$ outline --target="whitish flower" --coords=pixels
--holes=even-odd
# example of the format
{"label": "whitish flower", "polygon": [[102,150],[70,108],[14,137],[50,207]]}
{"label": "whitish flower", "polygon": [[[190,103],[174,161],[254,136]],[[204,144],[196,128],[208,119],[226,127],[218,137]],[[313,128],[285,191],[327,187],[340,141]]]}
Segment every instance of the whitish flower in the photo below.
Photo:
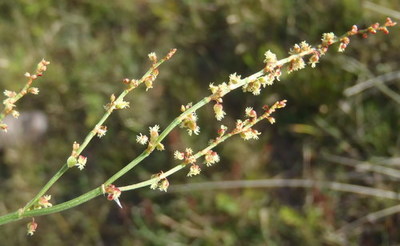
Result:
{"label": "whitish flower", "polygon": [[236,74],[235,72],[233,75],[232,73],[229,77],[229,83],[231,84],[235,84],[239,83],[239,82],[241,78],[241,76]]}
{"label": "whitish flower", "polygon": [[262,134],[256,130],[250,128],[246,130],[241,132],[240,135],[244,140],[248,140],[253,139],[257,140],[258,139],[258,135]]}
{"label": "whitish flower", "polygon": [[215,116],[218,121],[221,121],[223,119],[226,114],[223,109],[223,108],[222,104],[218,103],[216,103],[213,108],[214,110]]}
{"label": "whitish flower", "polygon": [[207,166],[210,166],[220,161],[220,159],[219,155],[215,152],[211,150],[209,150],[205,155],[205,162]]}
{"label": "whitish flower", "polygon": [[84,169],[87,162],[87,157],[85,157],[81,155],[80,154],[77,160],[77,163],[75,164],[78,168],[78,169],[82,170]]}
{"label": "whitish flower", "polygon": [[253,118],[257,118],[257,114],[253,108],[252,107],[248,107],[245,109],[245,113],[247,117]]}
{"label": "whitish flower", "polygon": [[101,126],[96,129],[96,133],[97,137],[101,138],[101,137],[105,136],[105,135],[107,131],[107,126],[103,126],[103,125]]}
{"label": "whitish flower", "polygon": [[201,170],[199,166],[195,164],[192,164],[190,168],[190,170],[188,174],[186,175],[189,177],[190,177],[200,174]]}
{"label": "whitish flower", "polygon": [[174,159],[181,160],[183,160],[185,158],[185,154],[184,153],[177,150],[174,152]]}
{"label": "whitish flower", "polygon": [[148,141],[148,137],[146,135],[142,135],[142,133],[140,133],[140,134],[136,136],[136,142],[142,145],[145,145]]}

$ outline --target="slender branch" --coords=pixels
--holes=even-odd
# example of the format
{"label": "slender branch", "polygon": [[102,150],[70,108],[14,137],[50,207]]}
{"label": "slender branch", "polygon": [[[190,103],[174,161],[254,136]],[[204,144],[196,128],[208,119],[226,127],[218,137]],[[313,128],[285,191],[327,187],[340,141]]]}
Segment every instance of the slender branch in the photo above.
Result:
{"label": "slender branch", "polygon": [[367,162],[364,162],[353,159],[343,157],[339,156],[333,155],[324,154],[322,159],[343,165],[349,166],[354,168],[358,171],[370,171],[385,175],[391,177],[398,179],[400,179],[400,171],[397,170],[392,168],[382,166],[375,164],[371,164]]}
{"label": "slender branch", "polygon": [[[30,208],[37,202],[39,198],[43,196],[58,179],[62,177],[62,176],[69,168],[66,162],[56,173],[45,185],[37,194],[34,198],[27,203],[23,209],[25,211]],[[108,118],[111,114],[116,108],[116,104],[112,104],[108,109],[99,121],[95,126],[91,132],[86,136],[84,141],[76,152],[76,155],[79,155],[87,146],[96,134],[97,133],[96,129],[98,129]],[[114,102],[122,102],[125,96],[133,89],[144,82],[162,63],[169,59],[169,57],[165,57],[158,62],[152,65],[152,66],[142,77],[138,82],[138,84],[134,87],[130,87],[122,92]]]}
{"label": "slender branch", "polygon": [[400,213],[400,205],[396,205],[391,207],[371,213],[367,214],[367,215],[347,224],[336,231],[336,233],[340,233],[347,234],[352,231],[353,231],[363,224],[368,223],[373,223],[385,217],[387,217],[397,213]]}
{"label": "slender branch", "polygon": [[199,190],[229,189],[250,188],[276,188],[280,187],[303,188],[311,188],[316,187],[329,189],[342,192],[346,192],[376,197],[396,200],[400,200],[400,194],[392,191],[367,187],[363,186],[349,184],[336,182],[322,181],[307,179],[265,179],[261,180],[247,180],[229,181],[209,182],[193,183],[171,186],[171,192],[189,192]]}

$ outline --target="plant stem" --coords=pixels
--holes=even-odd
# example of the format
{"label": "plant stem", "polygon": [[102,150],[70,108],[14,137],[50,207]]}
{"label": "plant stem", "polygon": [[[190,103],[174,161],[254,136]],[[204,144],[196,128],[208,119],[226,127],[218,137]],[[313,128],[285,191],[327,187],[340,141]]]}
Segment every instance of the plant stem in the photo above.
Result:
{"label": "plant stem", "polygon": [[[22,210],[22,214],[23,213],[38,201],[39,198],[43,196],[62,175],[69,169],[67,164],[65,163],[56,173],[46,184],[37,194],[33,199],[28,202]],[[76,151],[76,155],[80,155],[87,146],[96,134],[96,129],[98,129],[108,118],[115,109],[115,104],[106,111],[102,117],[95,126],[92,131],[89,132],[84,141],[80,146],[80,148]],[[164,62],[168,59],[163,58],[158,62],[152,65],[152,66],[142,77],[139,81],[138,85],[142,84],[147,77]],[[124,100],[124,97],[134,88],[128,88],[121,93],[116,100],[116,102]],[[29,87],[30,83],[29,83],[23,88]]]}

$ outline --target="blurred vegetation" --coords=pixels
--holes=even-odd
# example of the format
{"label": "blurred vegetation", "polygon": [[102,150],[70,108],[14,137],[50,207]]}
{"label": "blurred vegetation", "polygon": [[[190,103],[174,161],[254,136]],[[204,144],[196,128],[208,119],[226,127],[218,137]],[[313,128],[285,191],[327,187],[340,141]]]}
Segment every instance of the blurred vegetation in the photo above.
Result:
{"label": "blurred vegetation", "polygon": [[[1,151],[0,176],[0,213],[4,214],[22,207],[58,169],[69,155],[73,141],[81,141],[102,114],[110,95],[123,89],[122,78],[140,77],[148,68],[147,54],[155,50],[160,56],[172,48],[179,48],[176,56],[162,67],[154,88],[146,93],[142,87],[129,97],[132,108],[115,113],[107,123],[109,131],[105,137],[93,141],[84,153],[90,161],[83,173],[76,169],[67,173],[51,191],[55,203],[75,197],[100,184],[141,152],[142,148],[135,143],[135,134],[147,132],[149,125],[159,124],[163,128],[179,113],[180,105],[198,101],[206,95],[209,83],[226,81],[230,73],[248,75],[262,68],[263,53],[270,48],[282,59],[293,44],[304,40],[318,44],[322,33],[332,31],[338,34],[348,31],[353,24],[363,27],[386,18],[387,14],[365,6],[370,2],[358,0],[285,0],[277,1],[257,0],[178,1],[138,0],[95,1],[91,0],[57,1],[6,0],[0,2],[0,88],[15,90],[23,84],[25,71],[31,71],[42,57],[51,61],[48,72],[38,83],[41,95],[24,98],[19,106],[20,111],[42,110],[48,117],[50,127],[45,137],[39,142],[5,148]],[[308,68],[282,77],[281,82],[269,87],[257,97],[237,91],[227,96],[223,103],[229,116],[222,122],[230,127],[249,105],[257,109],[278,99],[288,99],[288,106],[276,115],[277,125],[258,125],[264,133],[259,141],[247,142],[234,138],[217,148],[223,161],[193,178],[186,178],[184,171],[170,178],[172,184],[208,181],[267,179],[277,177],[328,180],[399,191],[397,179],[340,165],[325,158],[325,154],[341,156],[376,163],[400,156],[400,108],[397,101],[375,86],[347,98],[343,93],[345,89],[373,77],[398,70],[400,33],[396,26],[388,37],[380,33],[365,40],[354,38],[345,54],[336,53],[333,48],[315,69]],[[163,193],[146,189],[124,193],[121,198],[124,210],[102,198],[97,198],[74,209],[57,214],[36,218],[40,226],[32,238],[26,238],[25,220],[2,226],[0,236],[4,245],[339,245],[392,245],[400,243],[398,231],[400,216],[395,214],[340,235],[335,232],[346,224],[370,213],[395,205],[394,201],[317,189],[254,189],[216,190],[186,193]],[[214,134],[219,125],[213,118],[211,106],[199,111],[201,136],[188,137],[184,130],[176,129],[165,142],[166,151],[155,153],[115,185],[126,185],[149,178],[152,173],[167,169],[176,164],[172,157],[172,151],[190,146],[195,150],[201,149]],[[373,1],[393,11],[400,10],[399,0]],[[385,87],[398,96],[399,84],[395,79]]]}

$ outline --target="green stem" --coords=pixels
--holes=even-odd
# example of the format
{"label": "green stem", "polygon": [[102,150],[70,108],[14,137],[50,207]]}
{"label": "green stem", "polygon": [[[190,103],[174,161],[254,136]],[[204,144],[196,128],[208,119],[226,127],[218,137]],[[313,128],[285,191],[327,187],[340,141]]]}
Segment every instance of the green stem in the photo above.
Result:
{"label": "green stem", "polygon": [[40,209],[26,211],[22,213],[19,211],[13,212],[0,217],[0,225],[9,223],[10,222],[22,219],[22,218],[29,217],[40,216],[54,213],[63,211],[72,208],[88,201],[102,194],[102,192],[101,187],[98,187],[80,196],[68,201],[48,208],[44,208]]}
{"label": "green stem", "polygon": [[[67,164],[64,164],[57,172],[46,184],[37,194],[33,199],[29,201],[22,211],[24,213],[29,208],[37,202],[39,198],[45,194],[59,178],[61,178],[64,173],[69,169]],[[92,130],[88,134],[78,150],[76,151],[76,155],[80,155],[87,146],[96,134],[96,130],[105,122],[114,110],[116,106],[111,106],[105,113]],[[138,84],[142,84],[147,77],[164,62],[166,61],[166,59],[162,59],[155,64],[143,75]],[[131,88],[124,90],[118,97],[114,102],[122,101],[127,94],[133,89]],[[29,83],[28,83],[22,91],[27,87],[29,87]]]}

